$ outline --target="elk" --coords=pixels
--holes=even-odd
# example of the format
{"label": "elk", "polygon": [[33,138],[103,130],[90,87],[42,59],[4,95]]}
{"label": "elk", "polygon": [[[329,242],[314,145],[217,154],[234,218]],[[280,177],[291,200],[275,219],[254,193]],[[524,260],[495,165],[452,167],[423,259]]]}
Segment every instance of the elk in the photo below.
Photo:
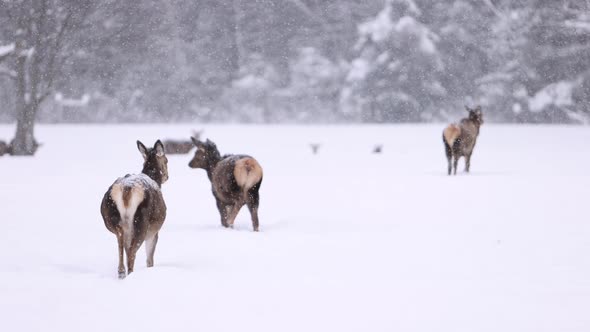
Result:
{"label": "elk", "polygon": [[166,217],[166,207],[161,190],[161,185],[168,180],[167,160],[163,144],[158,139],[152,148],[147,149],[143,143],[137,140],[137,146],[144,160],[142,173],[125,176],[116,180],[109,188],[103,198],[101,205],[101,212],[106,228],[115,235],[117,239],[119,256],[118,275],[120,279],[125,278],[126,274],[124,262],[124,251],[127,258],[127,274],[133,273],[136,254],[142,243],[146,241],[147,266],[152,267],[154,263],[154,254],[158,238],[158,234]]}
{"label": "elk", "polygon": [[[13,155],[13,144],[14,140],[13,140],[8,143],[4,141],[0,141],[0,156],[3,156],[4,154]],[[33,140],[33,147],[32,151],[34,155],[36,152],[43,144],[35,140]]]}
{"label": "elk", "polygon": [[164,140],[163,144],[164,144],[165,151],[169,154],[188,154],[194,147],[193,143],[191,141],[175,140]]}
{"label": "elk", "polygon": [[465,156],[465,169],[468,173],[470,169],[470,161],[483,120],[483,116],[481,106],[478,106],[474,109],[464,106],[469,113],[468,117],[461,120],[459,124],[451,124],[446,127],[443,132],[443,141],[445,148],[446,155],[448,163],[448,175],[450,175],[453,168],[456,176],[458,161],[460,157]]}
{"label": "elk", "polygon": [[4,141],[0,141],[0,156],[2,156],[5,154],[10,154],[11,152],[11,146],[5,142]]}
{"label": "elk", "polygon": [[313,155],[314,154],[317,154],[319,150],[319,149],[321,146],[321,144],[317,143],[311,143],[310,146],[312,150]]}
{"label": "elk", "polygon": [[255,232],[259,232],[259,220],[258,216],[259,196],[259,191],[263,177],[263,170],[257,161],[249,155],[227,155],[221,156],[215,144],[208,139],[204,143],[193,137],[191,138],[197,149],[194,156],[188,165],[191,168],[200,168],[205,170],[212,186],[212,190],[221,219],[222,226],[228,228],[233,228],[234,222],[237,215],[242,206],[246,204],[251,214],[253,229]]}
{"label": "elk", "polygon": [[[164,147],[167,154],[187,154],[195,147],[191,140],[177,140],[169,139],[164,141]],[[193,137],[199,138],[203,131],[204,130],[196,131],[193,130]]]}

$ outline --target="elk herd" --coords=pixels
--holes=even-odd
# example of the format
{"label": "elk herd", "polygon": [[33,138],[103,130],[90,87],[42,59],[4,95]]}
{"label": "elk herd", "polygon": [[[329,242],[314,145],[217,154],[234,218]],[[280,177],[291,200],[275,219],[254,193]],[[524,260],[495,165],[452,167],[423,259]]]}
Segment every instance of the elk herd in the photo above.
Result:
{"label": "elk herd", "polygon": [[[168,179],[168,162],[166,154],[184,154],[196,147],[196,152],[187,167],[206,170],[223,228],[233,228],[235,218],[242,207],[246,205],[251,215],[253,230],[259,232],[258,208],[259,204],[259,191],[263,177],[263,170],[257,160],[248,155],[221,155],[215,143],[208,139],[204,142],[200,140],[201,132],[194,132],[191,141],[157,140],[151,148],[147,148],[142,142],[137,141],[137,147],[143,159],[143,166],[141,174],[128,174],[118,179],[109,187],[102,200],[101,212],[106,228],[117,237],[118,249],[118,275],[121,280],[134,270],[136,253],[145,241],[147,267],[154,266],[154,255],[160,230],[165,220],[167,210],[161,187]],[[483,115],[480,105],[473,109],[466,106],[468,117],[461,119],[459,123],[448,125],[443,131],[442,137],[447,161],[447,175],[456,174],[459,157],[465,157],[465,171],[469,173],[472,155],[483,120]],[[383,145],[376,145],[372,153],[381,153]],[[311,144],[314,155],[318,152],[319,144]],[[127,264],[125,269],[125,257]]]}

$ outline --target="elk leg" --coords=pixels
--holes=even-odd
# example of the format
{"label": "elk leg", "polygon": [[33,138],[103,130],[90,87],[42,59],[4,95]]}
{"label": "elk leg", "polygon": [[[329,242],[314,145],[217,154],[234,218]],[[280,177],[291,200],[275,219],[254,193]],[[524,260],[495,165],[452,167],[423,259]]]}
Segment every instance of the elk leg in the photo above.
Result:
{"label": "elk leg", "polygon": [[228,227],[233,228],[234,222],[240,209],[243,204],[244,203],[240,204],[239,202],[237,202],[232,205],[228,205],[228,209],[227,222]]}
{"label": "elk leg", "polygon": [[227,228],[228,227],[227,220],[228,212],[227,214],[227,209],[228,205],[225,204],[218,199],[216,199],[216,202],[218,210],[220,214],[221,222],[222,226]]}
{"label": "elk leg", "polygon": [[144,209],[138,209],[135,214],[133,221],[133,226],[130,231],[133,232],[133,236],[129,245],[129,249],[127,251],[128,270],[128,274],[132,273],[134,269],[134,265],[136,257],[137,252],[145,240],[148,230],[148,226],[149,222]]}
{"label": "elk leg", "polygon": [[146,262],[147,267],[153,267],[154,263],[154,256],[155,250],[158,240],[158,233],[155,233],[152,237],[148,237],[145,242],[146,252],[147,259]]}
{"label": "elk leg", "polygon": [[466,165],[466,172],[469,172],[470,170],[470,161],[471,155],[468,155],[465,157],[466,159],[465,158],[466,162],[465,160]]}
{"label": "elk leg", "polygon": [[254,231],[257,232],[259,231],[259,220],[258,215],[259,197],[258,188],[252,188],[248,194],[247,201],[247,205],[251,215],[253,228]]}
{"label": "elk leg", "polygon": [[121,279],[125,278],[126,274],[124,262],[124,241],[122,233],[122,231],[118,228],[117,227],[116,234],[118,245],[119,256],[118,275],[119,279]]}
{"label": "elk leg", "polygon": [[454,167],[454,175],[456,175],[458,163],[458,161],[460,157],[457,155],[455,155],[454,160],[453,169]]}
{"label": "elk leg", "polygon": [[130,248],[126,250],[127,252],[127,262],[128,274],[132,273],[134,269],[134,265],[137,251],[138,247],[136,239],[133,239]]}
{"label": "elk leg", "polygon": [[448,153],[447,154],[448,170],[448,175],[451,175],[452,167],[452,154]]}
{"label": "elk leg", "polygon": [[443,142],[445,146],[445,153],[447,158],[448,164],[448,175],[451,175],[452,165],[452,152],[451,148],[446,142],[443,135]]}

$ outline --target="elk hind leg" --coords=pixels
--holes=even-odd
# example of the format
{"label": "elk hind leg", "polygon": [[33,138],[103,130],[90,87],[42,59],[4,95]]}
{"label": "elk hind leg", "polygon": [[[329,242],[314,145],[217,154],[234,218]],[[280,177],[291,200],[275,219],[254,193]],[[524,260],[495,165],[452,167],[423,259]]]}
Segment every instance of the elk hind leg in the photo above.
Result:
{"label": "elk hind leg", "polygon": [[216,199],[216,203],[218,210],[220,214],[221,222],[222,226],[227,228],[229,226],[227,222],[228,212],[228,205],[225,204],[218,199]]}
{"label": "elk hind leg", "polygon": [[137,251],[143,243],[146,238],[148,229],[148,221],[143,211],[139,209],[136,213],[134,217],[133,227],[131,228],[132,236],[129,246],[126,250],[127,250],[128,274],[133,272],[136,255]]}
{"label": "elk hind leg", "polygon": [[448,166],[448,175],[451,175],[452,165],[452,150],[450,146],[447,143],[443,135],[443,142],[445,146],[445,152],[447,160]]}
{"label": "elk hind leg", "polygon": [[147,267],[153,267],[154,263],[154,255],[156,247],[158,240],[158,233],[155,233],[153,236],[146,238],[145,244],[146,252],[146,263]]}
{"label": "elk hind leg", "polygon": [[137,244],[135,239],[133,239],[130,246],[125,249],[127,257],[127,274],[131,274],[134,270],[134,265],[136,256],[137,248],[136,250]]}
{"label": "elk hind leg", "polygon": [[455,176],[457,172],[457,170],[458,163],[460,156],[456,154],[455,154],[454,159],[453,166],[453,170]]}
{"label": "elk hind leg", "polygon": [[118,271],[118,278],[120,279],[124,279],[126,275],[126,272],[124,262],[124,241],[122,231],[119,227],[118,229],[117,227],[116,234],[118,245],[119,258]]}
{"label": "elk hind leg", "polygon": [[236,202],[236,203],[227,206],[227,223],[228,227],[233,228],[234,226],[235,219],[238,215],[239,211],[243,205],[243,203]]}
{"label": "elk hind leg", "polygon": [[249,190],[247,198],[247,206],[251,215],[253,228],[254,232],[258,232],[259,230],[259,222],[258,213],[259,199],[258,186],[255,187]]}

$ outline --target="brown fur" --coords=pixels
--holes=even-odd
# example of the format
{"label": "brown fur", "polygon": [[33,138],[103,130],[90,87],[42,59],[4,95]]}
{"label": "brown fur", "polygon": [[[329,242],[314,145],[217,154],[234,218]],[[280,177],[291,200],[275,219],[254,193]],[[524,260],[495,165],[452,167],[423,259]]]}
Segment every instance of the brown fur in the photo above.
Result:
{"label": "brown fur", "polygon": [[2,156],[5,154],[10,154],[11,152],[11,146],[5,142],[4,141],[0,141],[0,156]]}
{"label": "brown fur", "polygon": [[[166,206],[160,189],[162,184],[168,179],[167,162],[162,143],[158,140],[152,149],[147,149],[141,142],[137,141],[138,147],[144,158],[144,164],[142,175],[130,175],[117,179],[104,195],[101,205],[101,212],[106,228],[117,237],[119,253],[119,264],[118,268],[119,278],[124,278],[129,273],[133,272],[136,253],[142,244],[146,241],[147,267],[153,266],[153,258],[158,238],[158,234],[166,217]],[[127,274],[123,260],[126,253],[127,259]]]}
{"label": "brown fur", "polygon": [[224,227],[233,227],[236,216],[243,205],[247,205],[251,215],[254,232],[259,230],[258,208],[259,204],[259,190],[263,177],[263,171],[260,165],[254,158],[244,155],[229,155],[222,158],[215,144],[209,140],[202,142],[194,138],[193,141],[198,148],[193,158],[189,163],[189,167],[194,168],[201,168],[206,170],[212,186],[212,190],[221,218],[221,222]]}
{"label": "brown fur", "polygon": [[[178,140],[168,139],[163,141],[164,147],[166,154],[187,154],[195,147],[191,140]],[[193,137],[198,139],[202,134],[203,130],[197,131],[193,130]]]}
{"label": "brown fur", "polygon": [[193,143],[191,141],[171,140],[164,140],[164,142],[163,142],[165,150],[167,154],[188,154],[194,147]]}
{"label": "brown fur", "polygon": [[474,109],[466,108],[469,113],[468,117],[461,120],[459,124],[452,124],[447,126],[443,132],[443,140],[448,163],[448,173],[450,176],[453,169],[456,175],[458,161],[460,157],[465,157],[466,172],[470,172],[470,163],[472,154],[479,134],[480,128],[483,123],[483,116],[480,105]]}

